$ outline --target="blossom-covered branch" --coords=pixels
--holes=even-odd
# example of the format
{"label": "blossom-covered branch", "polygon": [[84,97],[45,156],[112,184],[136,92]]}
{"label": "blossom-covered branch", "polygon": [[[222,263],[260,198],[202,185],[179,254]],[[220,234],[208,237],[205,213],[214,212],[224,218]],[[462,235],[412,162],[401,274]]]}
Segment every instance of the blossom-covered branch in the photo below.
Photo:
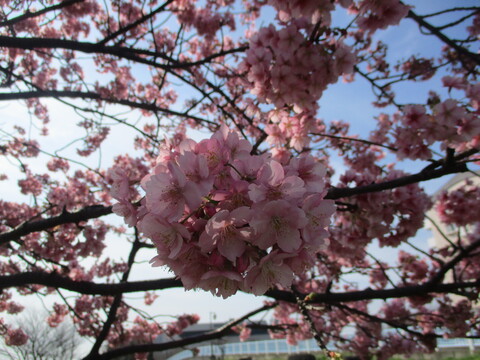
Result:
{"label": "blossom-covered branch", "polygon": [[[396,0],[317,0],[139,1],[51,0],[4,2],[0,10],[0,100],[5,106],[5,123],[0,132],[0,179],[4,193],[0,202],[0,309],[10,315],[0,322],[0,333],[9,347],[26,343],[29,337],[6,319],[23,311],[25,296],[40,295],[49,298],[47,323],[54,327],[70,318],[79,334],[92,342],[87,359],[113,358],[131,354],[145,360],[149,352],[170,349],[221,337],[227,330],[261,311],[272,309],[271,336],[294,343],[314,336],[319,342],[359,356],[386,359],[392,356],[434,351],[436,337],[480,336],[479,310],[474,304],[480,288],[479,221],[480,189],[476,172],[480,163],[480,85],[478,81],[480,14],[478,6],[432,5]],[[216,330],[195,338],[158,344],[154,343],[159,334],[171,338],[199,320],[199,315],[173,310],[173,318],[165,321],[165,306],[157,307],[155,298],[168,295],[167,288],[203,289],[219,297],[263,295],[275,301]],[[429,249],[416,242],[429,218],[438,241]],[[413,32],[417,42],[399,52],[393,41]],[[157,266],[167,267],[175,278],[159,278]],[[196,291],[183,294],[196,307]],[[249,326],[240,324],[242,341],[248,336]],[[150,260],[151,267],[136,257],[138,250]],[[387,28],[393,36],[380,35]]]}

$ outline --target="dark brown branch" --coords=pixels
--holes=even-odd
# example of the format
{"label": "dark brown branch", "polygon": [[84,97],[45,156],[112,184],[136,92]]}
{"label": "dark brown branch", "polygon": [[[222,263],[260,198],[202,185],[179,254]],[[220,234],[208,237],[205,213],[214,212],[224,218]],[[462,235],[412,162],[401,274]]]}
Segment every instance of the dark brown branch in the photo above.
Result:
{"label": "dark brown branch", "polygon": [[60,3],[56,5],[51,6],[35,12],[30,12],[28,11],[24,14],[11,19],[3,20],[5,21],[0,22],[0,27],[10,26],[17,23],[25,20],[31,18],[37,17],[46,13],[64,8],[79,2],[83,2],[86,0],[65,0]]}
{"label": "dark brown branch", "polygon": [[424,19],[429,17],[433,17],[447,13],[451,12],[462,11],[473,11],[475,12],[480,11],[480,8],[478,7],[454,7],[456,8],[451,8],[424,15],[418,15],[419,17]]}
{"label": "dark brown branch", "polygon": [[[210,55],[204,59],[194,62],[180,62],[161,53],[149,50],[136,48],[131,48],[119,46],[108,46],[101,43],[82,42],[73,40],[50,38],[27,38],[4,36],[0,36],[0,47],[23,49],[27,50],[42,49],[64,49],[92,54],[102,54],[116,56],[120,58],[166,70],[181,69],[185,69],[206,63],[218,57],[233,53],[246,51],[247,47],[242,47],[219,52],[219,53]],[[168,64],[162,64],[155,61],[147,59],[146,55],[154,59],[160,58],[168,62]]]}
{"label": "dark brown branch", "polygon": [[473,12],[460,18],[457,20],[443,25],[437,28],[439,29],[440,31],[460,24],[461,23],[465,21],[471,17],[475,16],[478,11],[477,12]]}
{"label": "dark brown branch", "polygon": [[[403,106],[395,102],[393,94],[389,94],[385,89],[386,86],[382,86],[378,84],[377,83],[374,79],[370,78],[367,73],[363,72],[356,64],[354,67],[355,72],[362,76],[365,79],[370,83],[372,87],[380,91],[381,95],[382,96],[386,98],[391,104],[395,105],[399,110]],[[379,95],[376,96],[380,97]]]}
{"label": "dark brown branch", "polygon": [[428,333],[424,334],[420,332],[411,329],[406,325],[402,324],[398,322],[374,316],[368,313],[348,306],[344,304],[338,304],[334,305],[341,309],[343,309],[351,313],[361,316],[365,318],[369,321],[385,324],[393,328],[399,328],[412,335],[425,340],[439,338],[442,336],[432,333]]}
{"label": "dark brown branch", "polygon": [[72,91],[42,90],[36,91],[28,91],[5,93],[0,93],[0,101],[29,99],[34,98],[43,98],[47,97],[54,98],[77,98],[104,101],[108,103],[117,104],[126,106],[137,109],[141,109],[154,112],[160,112],[169,115],[189,118],[199,122],[214,123],[209,120],[192,115],[183,113],[168,109],[159,107],[153,103],[142,103],[124,99],[107,98],[103,98],[97,93],[92,92]]}
{"label": "dark brown branch", "polygon": [[431,34],[435,36],[447,45],[456,51],[460,54],[466,57],[480,66],[480,56],[477,54],[471,52],[467,49],[457,44],[445,35],[437,28],[410,10],[408,13],[407,17],[415,21],[419,26],[424,28],[428,30]]}
{"label": "dark brown branch", "polygon": [[[134,125],[129,123],[127,120],[121,119],[117,116],[111,115],[96,109],[91,109],[87,107],[81,107],[76,105],[71,102],[61,99],[56,99],[61,103],[74,109],[77,113],[82,112],[86,112],[98,115],[102,117],[111,119],[112,120],[128,127],[139,133],[142,136],[157,144],[157,146],[159,142],[158,137],[147,133],[141,129]],[[73,161],[70,159],[64,158],[69,161]],[[78,114],[82,117],[84,115]]]}
{"label": "dark brown branch", "polygon": [[106,46],[102,44],[87,42],[82,42],[73,40],[50,38],[35,38],[0,36],[0,47],[24,49],[27,50],[42,49],[63,49],[83,52],[83,53],[112,55],[121,58],[144,64],[151,65],[165,69],[171,68],[171,66],[163,64],[156,63],[139,56],[141,55],[148,55],[158,57],[168,61],[172,60],[162,54],[146,50],[135,49],[118,46]]}
{"label": "dark brown branch", "polygon": [[387,270],[379,260],[374,256],[368,252],[365,252],[367,255],[375,261],[377,265],[380,269],[382,271],[383,275],[393,288],[396,288],[397,286],[395,284],[388,275],[387,272]]}
{"label": "dark brown branch", "polygon": [[231,321],[217,329],[204,333],[204,334],[180,340],[157,344],[146,344],[129,346],[109,351],[96,357],[96,360],[104,360],[116,358],[125,355],[137,353],[160,351],[184,347],[192,344],[218,339],[228,334],[231,329],[245,320],[259,313],[270,309],[278,305],[274,303],[262,307],[248,313],[241,317]]}
{"label": "dark brown branch", "polygon": [[437,263],[441,266],[443,266],[444,262],[443,260],[421,249],[417,246],[413,244],[407,240],[405,243],[416,251],[429,258]]}
{"label": "dark brown branch", "polygon": [[253,155],[257,155],[258,153],[258,149],[263,142],[265,141],[268,136],[264,131],[259,137],[258,139],[252,147],[251,154]]}
{"label": "dark brown branch", "polygon": [[41,219],[29,221],[22,224],[15,229],[11,231],[0,234],[0,245],[4,244],[10,241],[19,239],[21,237],[37,231],[42,231],[60,225],[70,223],[76,223],[103,216],[112,213],[112,206],[93,205],[84,208],[76,212],[64,212],[57,216],[45,219]]}
{"label": "dark brown branch", "polygon": [[[92,53],[112,55],[123,59],[130,60],[134,62],[148,65],[168,71],[173,75],[179,77],[179,74],[170,71],[177,68],[187,69],[193,66],[203,64],[219,56],[224,56],[225,54],[245,51],[246,47],[232,49],[215,54],[194,63],[180,62],[170,58],[163,54],[148,50],[130,48],[118,46],[106,46],[101,43],[82,42],[69,40],[50,38],[14,38],[6,36],[0,36],[0,47],[28,49],[49,48],[58,49],[58,48],[84,52],[85,53]],[[252,120],[243,113],[237,106],[235,102],[231,99],[218,87],[207,80],[207,85],[221,95],[251,124]],[[169,64],[162,64],[152,60],[147,59],[146,56],[150,56],[154,59],[159,58],[166,60]],[[220,107],[225,116],[230,117],[234,120],[231,114]],[[180,78],[184,81],[188,83],[193,87],[203,92],[186,79]],[[98,94],[92,94],[92,96],[98,96]],[[238,131],[242,132],[241,127]],[[192,116],[192,119],[198,120]]]}
{"label": "dark brown branch", "polygon": [[[330,188],[325,198],[334,200],[372,192],[376,192],[391,189],[440,177],[449,174],[469,171],[464,163],[457,163],[451,166],[443,166],[444,162],[438,161],[429,165],[419,173],[405,176],[389,181],[351,188]],[[60,225],[68,223],[74,223],[106,215],[112,213],[111,207],[106,207],[99,205],[94,205],[83,209],[74,213],[64,213],[52,218],[26,222],[14,230],[0,234],[0,245],[37,231],[42,231]],[[456,156],[454,161],[458,161],[479,151],[476,149],[472,149]],[[431,166],[442,166],[436,169]],[[0,93],[0,100],[2,95]]]}
{"label": "dark brown branch", "polygon": [[114,296],[118,294],[136,292],[141,292],[151,290],[159,290],[171,288],[177,288],[183,286],[180,280],[173,278],[150,280],[132,282],[118,283],[98,283],[86,281],[75,281],[67,277],[61,275],[55,272],[50,273],[46,272],[36,271],[34,272],[25,272],[16,274],[0,276],[0,290],[12,287],[20,287],[35,284],[59,289],[63,289],[82,294],[91,295],[95,295]]}
{"label": "dark brown branch", "polygon": [[315,324],[308,310],[305,302],[303,299],[295,289],[291,289],[294,293],[296,300],[297,305],[305,321],[309,324],[310,330],[319,347],[326,352],[329,351],[318,330],[317,329]]}
{"label": "dark brown branch", "polygon": [[133,22],[121,28],[115,32],[105,37],[102,41],[98,42],[99,45],[103,45],[110,41],[134,28],[147,21],[157,14],[165,10],[168,5],[175,0],[168,0],[162,5],[153,11],[145,15]]}
{"label": "dark brown branch", "polygon": [[[115,297],[111,306],[106,320],[103,325],[102,329],[100,333],[96,338],[95,342],[92,347],[88,355],[84,358],[85,360],[89,359],[93,360],[97,358],[101,345],[105,341],[116,318],[118,310],[122,302],[123,294],[119,292]],[[127,269],[123,274],[121,279],[121,283],[126,283],[129,275],[131,271],[136,255],[141,247],[141,244],[139,240],[139,236],[137,228],[135,228],[135,240],[132,246],[127,263]]]}
{"label": "dark brown branch", "polygon": [[428,169],[426,172],[425,169],[418,173],[401,177],[393,180],[361,186],[353,188],[330,188],[325,198],[330,199],[336,199],[368,193],[377,192],[396,188],[433,179],[441,177],[450,174],[463,172],[467,172],[468,170],[467,166],[463,163],[456,163],[451,166],[443,166],[437,169]]}
{"label": "dark brown branch", "polygon": [[[12,287],[20,287],[34,284],[63,289],[72,291],[80,294],[113,296],[122,293],[142,292],[152,290],[160,290],[170,288],[182,287],[181,281],[173,278],[140,281],[120,283],[104,283],[100,284],[87,281],[75,281],[69,278],[62,276],[57,273],[35,272],[26,272],[17,274],[0,276],[0,290]],[[336,293],[313,294],[312,299],[306,303],[328,303],[332,304],[336,303],[367,300],[374,299],[383,299],[427,295],[433,293],[453,293],[462,290],[480,286],[480,279],[475,281],[443,284],[426,283],[421,285],[416,285],[387,289],[374,290],[369,288],[364,290]],[[273,289],[269,291],[264,295],[278,300],[296,303],[296,299],[292,292]]]}
{"label": "dark brown branch", "polygon": [[[456,293],[461,290],[480,286],[480,279],[470,282],[451,283],[445,284],[437,284],[427,283],[420,285],[416,285],[387,289],[374,290],[369,288],[364,290],[339,293],[322,293],[310,294],[309,299],[306,303],[315,303],[334,304],[348,302],[378,299],[400,298],[414,296],[425,296],[434,293]],[[296,303],[296,298],[292,292],[275,289],[268,291],[265,295],[280,301],[285,301],[291,303]]]}
{"label": "dark brown branch", "polygon": [[399,150],[395,148],[390,146],[375,142],[363,139],[355,138],[351,137],[339,136],[330,134],[322,133],[310,133],[313,135],[317,136],[330,138],[335,139],[342,141],[353,142],[358,142],[366,144],[370,146],[376,146],[380,147],[385,148],[392,151],[397,151]]}
{"label": "dark brown branch", "polygon": [[480,247],[480,238],[463,249],[459,249],[460,253],[454,257],[442,267],[439,271],[429,282],[433,283],[437,283],[441,282],[444,278],[446,273],[450,270],[454,268],[456,264],[457,264],[466,257],[473,251]]}

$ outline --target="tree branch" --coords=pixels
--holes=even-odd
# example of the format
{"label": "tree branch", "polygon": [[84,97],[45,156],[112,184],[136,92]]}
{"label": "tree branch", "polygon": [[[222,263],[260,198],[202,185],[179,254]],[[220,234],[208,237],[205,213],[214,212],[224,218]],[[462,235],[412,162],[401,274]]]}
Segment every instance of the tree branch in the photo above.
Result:
{"label": "tree branch", "polygon": [[73,91],[41,90],[36,91],[28,91],[4,93],[0,93],[0,101],[17,100],[36,98],[43,98],[47,97],[54,98],[60,98],[64,97],[69,98],[76,98],[96,100],[114,104],[124,105],[136,109],[141,109],[154,112],[160,112],[169,115],[193,119],[198,122],[202,122],[216,124],[212,121],[189,114],[182,113],[172,110],[159,107],[153,103],[142,103],[124,99],[107,98],[103,98],[97,93],[91,92]]}
{"label": "tree branch", "polygon": [[[12,37],[2,35],[0,38],[0,47],[30,50],[39,49],[63,49],[92,54],[100,54],[116,56],[120,58],[166,70],[181,69],[185,69],[206,63],[217,57],[225,56],[225,55],[244,51],[249,47],[243,47],[222,51],[216,54],[213,54],[201,60],[193,62],[180,62],[161,53],[149,50],[117,46],[108,46],[101,43],[84,42],[72,40],[51,38],[38,38]],[[160,58],[168,62],[168,64],[162,64],[152,60],[145,58],[145,56],[149,56],[155,59]]]}
{"label": "tree branch", "polygon": [[[334,304],[348,302],[376,299],[383,299],[398,298],[414,296],[423,296],[435,293],[454,293],[461,290],[478,287],[480,284],[480,279],[470,282],[451,283],[445,284],[437,284],[427,283],[420,285],[414,285],[389,289],[374,290],[370,288],[364,290],[338,293],[319,293],[309,294],[309,300],[305,303],[319,303]],[[291,303],[296,303],[296,298],[291,292],[276,289],[268,290],[265,295],[274,299]]]}
{"label": "tree branch", "polygon": [[363,317],[370,321],[376,322],[387,325],[393,328],[399,328],[421,339],[425,339],[425,340],[438,338],[442,336],[432,333],[426,333],[424,334],[420,332],[411,329],[406,325],[393,321],[375,316],[368,313],[348,306],[344,304],[336,304],[337,308],[343,309],[349,312]]}
{"label": "tree branch", "polygon": [[[122,301],[123,293],[118,293],[115,297],[109,311],[106,321],[105,321],[101,331],[98,335],[88,355],[83,360],[93,360],[97,358],[100,348],[102,344],[106,339],[115,320],[117,316],[117,313]],[[135,228],[135,239],[132,246],[127,263],[127,269],[123,274],[121,279],[121,283],[126,283],[136,256],[136,255],[141,247],[141,244],[139,240],[139,236],[137,228]]]}
{"label": "tree branch", "polygon": [[385,86],[382,86],[378,84],[375,80],[370,78],[367,73],[363,72],[356,64],[354,67],[355,72],[359,74],[371,84],[373,88],[374,88],[380,91],[381,95],[381,96],[374,94],[379,98],[382,96],[386,98],[391,104],[395,105],[399,110],[403,106],[397,103],[396,104],[393,94],[389,94],[385,89]]}
{"label": "tree branch", "polygon": [[274,303],[262,307],[252,311],[237,319],[231,321],[215,330],[199,335],[180,340],[172,341],[167,343],[134,345],[116,349],[97,356],[95,360],[104,360],[111,359],[125,355],[137,353],[161,351],[171,349],[184,347],[193,344],[203,342],[220,338],[228,334],[231,329],[245,320],[259,313],[270,309],[278,305]]}
{"label": "tree branch", "polygon": [[447,13],[451,12],[462,11],[471,11],[476,12],[480,11],[480,8],[478,7],[456,7],[448,9],[447,9],[424,15],[419,16],[419,17],[424,19],[429,17],[433,17]]}
{"label": "tree branch", "polygon": [[174,1],[175,0],[168,0],[162,5],[153,11],[145,15],[133,22],[126,26],[122,27],[115,32],[110,34],[103,39],[102,41],[98,42],[99,45],[103,45],[119,36],[138,26],[144,22],[147,21],[157,14],[163,11],[164,11],[167,6],[168,5]]}
{"label": "tree branch", "polygon": [[[404,176],[390,181],[349,188],[337,188],[333,187],[329,189],[325,198],[334,200],[372,192],[377,192],[395,188],[433,179],[449,174],[469,171],[464,163],[457,163],[447,166],[444,161],[437,161],[416,174]],[[111,206],[107,207],[100,205],[93,205],[74,213],[63,213],[53,218],[26,222],[15,229],[11,231],[0,234],[0,245],[37,231],[42,231],[60,225],[68,223],[76,223],[82,221],[107,215],[112,213]],[[472,149],[454,157],[455,161],[463,159],[479,151],[478,149]],[[439,168],[433,168],[436,166],[442,166]],[[0,94],[1,99],[4,94]]]}
{"label": "tree branch", "polygon": [[376,146],[384,148],[393,151],[398,151],[398,149],[390,146],[375,142],[363,139],[356,138],[343,136],[339,136],[325,133],[310,133],[313,135],[321,137],[325,137],[335,139],[342,141],[351,142],[358,142],[371,146]]}
{"label": "tree branch", "polygon": [[465,248],[464,249],[460,248],[460,253],[454,257],[442,267],[439,271],[429,282],[432,283],[437,283],[441,282],[444,278],[445,274],[450,270],[454,268],[456,264],[457,264],[472,252],[476,249],[480,247],[480,239],[478,239]]}
{"label": "tree branch", "polygon": [[465,56],[478,65],[480,65],[480,56],[469,51],[465,48],[457,44],[445,35],[438,29],[422,18],[410,10],[407,15],[407,17],[415,21],[419,26],[429,30],[431,34],[435,36],[447,45],[456,51],[460,54]]}
{"label": "tree branch", "polygon": [[173,278],[140,281],[120,283],[98,283],[86,281],[76,281],[61,275],[55,272],[50,273],[46,272],[36,271],[34,272],[26,272],[9,275],[0,276],[0,290],[12,287],[20,287],[35,284],[55,288],[60,288],[81,294],[92,295],[98,295],[113,296],[118,294],[154,290],[159,290],[171,288],[177,288],[183,286],[180,280]]}
{"label": "tree branch", "polygon": [[112,206],[93,205],[84,208],[76,212],[70,213],[71,212],[66,212],[54,217],[25,222],[12,231],[6,232],[0,234],[0,245],[4,244],[10,241],[19,239],[21,237],[31,233],[41,231],[58,226],[63,224],[80,222],[110,214],[112,213]]}
{"label": "tree branch", "polygon": [[308,324],[313,336],[316,341],[317,345],[325,352],[329,351],[325,343],[316,327],[315,323],[312,318],[307,308],[305,301],[296,290],[292,288],[296,301],[298,307],[304,319]]}
{"label": "tree branch", "polygon": [[[20,287],[35,284],[50,287],[60,288],[82,294],[112,296],[122,293],[128,293],[171,288],[182,287],[181,281],[173,278],[140,281],[120,283],[97,283],[86,281],[75,281],[67,277],[62,276],[55,272],[51,273],[43,272],[27,272],[9,275],[0,276],[0,290],[12,287]],[[419,285],[414,285],[389,289],[374,290],[369,288],[364,290],[354,291],[339,293],[329,293],[313,294],[312,299],[306,303],[333,303],[380,299],[395,298],[426,295],[432,293],[450,293],[469,288],[478,287],[480,284],[480,279],[475,281],[443,284],[437,284],[429,282]],[[296,298],[292,292],[274,289],[268,291],[265,295],[274,299],[292,303],[296,303]]]}
{"label": "tree branch", "polygon": [[24,14],[11,19],[3,20],[5,21],[0,22],[0,27],[10,26],[17,23],[25,20],[31,18],[37,17],[44,14],[52,11],[61,9],[80,2],[84,2],[86,0],[65,0],[60,3],[56,5],[51,6],[35,12],[30,12],[28,11]]}
{"label": "tree branch", "polygon": [[418,173],[401,177],[393,180],[350,188],[330,188],[325,198],[334,200],[345,197],[349,197],[362,194],[381,191],[400,187],[437,178],[450,174],[470,171],[464,163],[456,163],[450,166],[443,166],[436,169],[432,169],[428,167]]}

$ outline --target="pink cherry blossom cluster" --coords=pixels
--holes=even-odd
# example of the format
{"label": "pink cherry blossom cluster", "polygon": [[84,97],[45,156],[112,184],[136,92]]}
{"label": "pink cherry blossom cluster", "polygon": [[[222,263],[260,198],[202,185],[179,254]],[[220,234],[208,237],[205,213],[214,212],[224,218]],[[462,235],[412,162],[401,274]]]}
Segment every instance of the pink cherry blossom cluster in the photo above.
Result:
{"label": "pink cherry blossom cluster", "polygon": [[477,12],[473,19],[472,24],[473,25],[468,26],[467,29],[469,32],[471,36],[477,36],[477,38],[479,37],[480,33],[480,14],[478,13]]}
{"label": "pink cherry blossom cluster", "polygon": [[66,305],[62,304],[55,303],[53,306],[53,311],[47,319],[47,323],[48,323],[50,327],[56,327],[63,322],[65,318],[68,314],[68,308]]}
{"label": "pink cherry blossom cluster", "polygon": [[418,257],[408,253],[400,249],[398,256],[398,262],[401,266],[402,278],[406,284],[417,284],[425,281],[428,279],[429,269],[426,259],[419,259]]}
{"label": "pink cherry blossom cluster", "polygon": [[178,317],[177,320],[169,324],[168,325],[165,331],[167,335],[167,336],[172,337],[172,336],[182,334],[183,330],[192,325],[196,324],[200,319],[200,317],[196,314],[185,314]]}
{"label": "pink cherry blossom cluster", "polygon": [[412,56],[402,64],[395,67],[397,69],[401,69],[410,79],[423,80],[427,80],[434,76],[435,72],[434,63],[434,59],[430,59],[426,58]]}
{"label": "pink cherry blossom cluster", "polygon": [[272,339],[281,339],[285,338],[289,345],[297,345],[298,341],[311,337],[304,333],[305,328],[300,325],[302,321],[299,322],[297,327],[297,320],[296,315],[299,310],[297,305],[280,301],[279,306],[275,307],[273,314],[274,319],[272,322],[272,329],[269,330],[269,334]]}
{"label": "pink cherry blossom cluster", "polygon": [[[27,342],[29,338],[27,334],[20,328],[14,328],[10,325],[4,322],[4,318],[0,318],[0,334],[4,339],[5,345],[10,346],[19,346],[23,345]],[[0,299],[0,305],[4,305],[3,299]],[[3,297],[5,296],[0,296]]]}
{"label": "pink cherry blossom cluster", "polygon": [[250,338],[252,330],[251,327],[248,326],[247,322],[243,322],[245,323],[236,326],[232,328],[232,330],[239,334],[239,338],[241,342],[245,342],[246,341]]}
{"label": "pink cherry blossom cluster", "polygon": [[[331,229],[332,245],[329,250],[336,252],[339,257],[339,261],[344,261],[349,257],[363,256],[357,249],[368,244],[375,238],[379,240],[380,246],[398,246],[403,242],[414,235],[423,226],[424,214],[431,206],[431,200],[417,184],[411,184],[406,186],[389,191],[364,194],[356,196],[355,201],[351,201],[349,205],[355,211],[339,213],[336,220],[336,226]],[[353,182],[356,186],[392,180],[404,175],[403,171],[393,170],[386,176],[374,174],[368,167],[368,171],[356,173],[350,170],[340,177],[341,187],[350,186]],[[345,248],[352,250],[346,252]]]}
{"label": "pink cherry blossom cluster", "polygon": [[386,287],[388,283],[388,279],[386,275],[385,269],[387,269],[389,265],[383,262],[379,262],[379,264],[371,269],[369,276],[370,278],[370,283],[374,288],[378,289],[382,289]]}
{"label": "pink cherry blossom cluster", "polygon": [[376,353],[376,358],[379,360],[386,360],[390,359],[396,355],[401,354],[410,357],[415,355],[419,353],[430,353],[434,351],[436,347],[434,341],[431,342],[431,344],[424,342],[426,341],[421,342],[416,340],[409,339],[397,333],[391,333],[386,335],[381,347],[379,347]]}
{"label": "pink cherry blossom cluster", "polygon": [[[280,159],[282,155],[278,152],[282,151],[281,148],[287,144],[294,149],[300,152],[309,145],[312,138],[308,135],[318,129],[317,120],[312,112],[304,112],[291,116],[290,112],[283,110],[273,110],[268,113],[268,117],[271,122],[265,126],[265,132],[268,136],[266,141],[278,148],[274,150]],[[289,152],[283,151],[288,158],[290,156]]]}
{"label": "pink cherry blossom cluster", "polygon": [[473,315],[472,302],[466,299],[463,299],[455,303],[451,298],[445,297],[441,302],[437,313],[441,314],[440,320],[443,326],[449,330],[444,336],[448,338],[465,337],[475,326],[469,322]]}
{"label": "pink cherry blossom cluster", "polygon": [[15,329],[11,329],[9,328],[6,333],[5,338],[5,344],[9,346],[19,346],[23,345],[28,341],[28,337],[23,330],[19,328]]}
{"label": "pink cherry blossom cluster", "polygon": [[2,151],[2,154],[7,154],[11,155],[15,157],[26,157],[33,158],[38,156],[39,152],[39,143],[34,140],[28,140],[20,137],[16,137],[8,142]]}
{"label": "pink cherry blossom cluster", "polygon": [[[474,146],[480,141],[480,118],[477,113],[467,111],[465,107],[457,101],[452,99],[448,99],[433,106],[432,114],[428,113],[426,107],[422,105],[408,105],[403,108],[403,116],[397,117],[398,123],[394,130],[394,142],[391,144],[398,149],[397,154],[398,158],[423,159],[428,159],[432,155],[429,146],[438,141],[442,142],[442,145],[454,148],[460,150]],[[447,80],[447,86],[455,85]]]}
{"label": "pink cherry blossom cluster", "polygon": [[[114,348],[117,347],[126,346],[130,344],[145,344],[152,343],[160,335],[165,335],[169,338],[180,334],[188,327],[198,322],[200,318],[195,314],[183,314],[174,321],[165,325],[160,325],[159,323],[149,321],[139,316],[135,317],[132,323],[132,326],[123,328],[121,331],[112,331],[109,335],[109,345]],[[146,360],[148,353],[135,354],[135,359],[142,359]],[[128,311],[128,307],[124,307],[121,311]]]}
{"label": "pink cherry blossom cluster", "polygon": [[250,40],[250,46],[246,53],[246,58],[243,64],[247,73],[247,79],[252,88],[251,92],[261,102],[274,104],[276,108],[281,108],[287,105],[293,106],[294,110],[299,113],[305,110],[315,110],[317,107],[316,103],[328,85],[336,82],[340,75],[351,73],[356,60],[350,48],[340,42],[329,44],[317,44],[309,41],[296,24],[291,24],[279,30],[272,25],[260,29]]}
{"label": "pink cherry blossom cluster", "polygon": [[384,29],[391,25],[396,25],[408,14],[409,6],[404,5],[400,0],[384,0],[380,1],[376,0],[362,0],[358,5],[357,11],[359,16],[356,21],[361,30],[373,32],[379,29]]}
{"label": "pink cherry blossom cluster", "polygon": [[289,0],[269,0],[267,3],[275,7],[278,13],[278,17],[282,22],[287,22],[294,18],[294,19],[304,17],[314,24],[321,20],[323,25],[329,25],[331,19],[330,12],[335,9],[333,2],[329,0]]}
{"label": "pink cherry blossom cluster", "polygon": [[186,288],[202,288],[225,298],[234,294],[238,289],[260,295],[275,285],[290,286],[295,273],[301,273],[306,266],[314,262],[316,252],[326,245],[327,227],[334,210],[333,201],[323,199],[325,193],[324,188],[325,167],[317,162],[309,155],[293,158],[284,165],[266,155],[258,156],[250,155],[252,147],[248,141],[240,138],[238,134],[223,126],[212,137],[198,143],[189,139],[184,140],[176,147],[169,150],[163,149],[152,172],[143,178],[142,185],[145,191],[145,197],[139,209],[131,205],[126,212],[130,192],[118,190],[127,185],[124,178],[114,177],[113,194],[120,202],[121,208],[114,206],[114,212],[125,217],[129,225],[137,225],[140,231],[154,242],[159,254],[151,261],[155,266],[168,265],[181,280]]}
{"label": "pink cherry blossom cluster", "polygon": [[84,143],[85,147],[82,149],[77,149],[77,153],[81,156],[87,157],[99,148],[102,143],[108,135],[110,128],[108,127],[100,127],[97,132],[94,133],[85,138]]}
{"label": "pink cherry blossom cluster", "polygon": [[208,40],[212,40],[216,33],[221,27],[226,25],[229,26],[231,31],[235,31],[235,21],[233,15],[228,11],[223,13],[218,11],[213,10],[211,4],[219,6],[219,2],[213,2],[204,8],[196,8],[193,1],[183,1],[181,2],[173,2],[172,7],[173,11],[177,14],[178,21],[187,27],[187,29],[194,27],[199,36],[205,36]]}
{"label": "pink cherry blossom cluster", "polygon": [[447,224],[453,224],[459,226],[463,226],[480,222],[480,215],[478,211],[472,211],[472,209],[478,209],[480,202],[480,188],[476,186],[471,182],[467,182],[465,185],[457,189],[447,192],[445,191],[440,194],[437,200],[436,210],[439,214],[441,221]]}
{"label": "pink cherry blossom cluster", "polygon": [[[162,328],[158,324],[149,322],[143,318],[138,316],[134,319],[132,327],[123,332],[122,337],[123,342],[118,346],[124,346],[130,343],[139,344],[152,343],[162,332]],[[147,360],[149,357],[149,353],[136,353],[134,359],[137,360]]]}
{"label": "pink cherry blossom cluster", "polygon": [[[350,346],[355,354],[360,356],[364,354],[373,353],[374,349],[378,348],[379,344],[378,340],[380,336],[381,332],[381,324],[370,323],[363,321],[357,317],[353,318],[349,316],[351,322],[355,324],[355,332],[352,339]],[[355,308],[363,310],[365,308],[365,304],[360,305]]]}
{"label": "pink cherry blossom cluster", "polygon": [[14,301],[12,301],[12,297],[13,297],[12,293],[4,290],[0,296],[0,312],[6,312],[9,314],[16,314],[22,312],[24,308],[23,306],[19,304]]}
{"label": "pink cherry blossom cluster", "polygon": [[[435,348],[435,338],[426,337],[413,339],[406,336],[398,337],[396,333],[385,333],[380,322],[371,321],[361,314],[369,307],[369,301],[359,301],[348,306],[355,311],[348,312],[334,306],[318,307],[318,310],[310,310],[311,319],[326,345],[341,335],[341,330],[346,326],[350,327],[355,324],[353,333],[346,342],[337,343],[338,349],[348,350],[360,357],[366,354],[375,354],[378,359],[388,359],[396,354],[426,352],[432,352]],[[433,333],[436,327],[446,326],[447,328],[452,329],[461,322],[467,322],[468,316],[465,316],[471,309],[466,302],[456,307],[461,313],[460,320],[455,319],[451,309],[447,309],[446,323],[442,324],[442,316],[440,316],[443,306],[432,314],[432,310],[427,309],[424,305],[413,305],[403,299],[394,299],[383,305],[381,309],[377,310],[376,317],[384,319],[388,322],[403,325],[409,322],[415,317],[423,334]],[[271,334],[271,338],[285,338],[289,344],[294,345],[300,340],[312,338],[311,328],[305,319],[298,319],[299,308],[296,304],[280,302],[273,313],[274,319]],[[464,336],[465,325],[462,323],[457,334]],[[315,280],[309,279],[309,283],[315,283]],[[353,290],[348,285],[345,289]]]}

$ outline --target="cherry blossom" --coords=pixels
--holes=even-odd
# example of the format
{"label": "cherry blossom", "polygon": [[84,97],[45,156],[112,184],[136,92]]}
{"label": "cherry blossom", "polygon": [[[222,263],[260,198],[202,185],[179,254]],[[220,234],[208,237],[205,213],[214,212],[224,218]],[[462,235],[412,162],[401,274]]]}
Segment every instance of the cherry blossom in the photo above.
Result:
{"label": "cherry blossom", "polygon": [[[269,158],[250,155],[251,146],[236,133],[223,126],[211,137],[198,143],[186,139],[179,143],[179,149],[166,156],[158,158],[153,173],[142,178],[142,185],[145,190],[145,199],[139,210],[124,200],[130,198],[128,183],[123,172],[112,170],[110,177],[113,179],[112,196],[120,200],[112,209],[118,214],[124,216],[128,225],[138,224],[138,229],[156,245],[158,255],[151,262],[156,266],[167,265],[180,277],[187,288],[200,287],[222,297],[232,296],[239,289],[248,289],[258,296],[276,283],[287,287],[293,279],[294,273],[300,273],[313,256],[300,255],[304,246],[317,251],[328,234],[325,229],[334,210],[333,202],[323,200],[323,166],[307,156],[283,165]],[[282,259],[291,258],[295,255],[305,257],[303,265],[282,263],[279,269],[289,272],[277,279],[268,269]],[[307,189],[303,180],[296,175],[284,176],[289,171],[302,176],[311,184]],[[302,206],[308,211],[308,220]]]}
{"label": "cherry blossom", "polygon": [[24,344],[28,341],[28,336],[20,329],[9,329],[5,338],[5,343],[9,346],[20,346]]}
{"label": "cherry blossom", "polygon": [[[255,326],[254,315],[273,308],[269,329],[272,338],[285,338],[290,345],[313,337],[330,358],[340,358],[330,347],[367,359],[432,352],[439,337],[479,336],[478,281],[480,276],[479,193],[475,175],[480,163],[480,85],[478,81],[480,18],[477,8],[436,2],[429,8],[408,0],[268,0],[62,1],[2,2],[0,76],[4,116],[0,138],[0,179],[5,198],[0,201],[0,313],[0,334],[7,346],[21,346],[29,339],[15,321],[28,307],[27,297],[45,298],[48,325],[55,327],[68,320],[91,347],[84,359],[125,357],[146,358],[150,352],[178,346],[172,339],[200,320],[197,315],[166,314],[153,300],[168,303],[169,288],[202,291],[224,298],[250,295],[270,298],[262,306],[209,333],[210,340],[237,326],[244,341]],[[418,242],[429,211],[436,212],[431,226],[443,234],[439,245],[425,250]],[[431,197],[438,187],[461,172],[471,179]],[[203,335],[182,340],[188,347],[201,340]],[[395,255],[380,256],[381,250]]]}

